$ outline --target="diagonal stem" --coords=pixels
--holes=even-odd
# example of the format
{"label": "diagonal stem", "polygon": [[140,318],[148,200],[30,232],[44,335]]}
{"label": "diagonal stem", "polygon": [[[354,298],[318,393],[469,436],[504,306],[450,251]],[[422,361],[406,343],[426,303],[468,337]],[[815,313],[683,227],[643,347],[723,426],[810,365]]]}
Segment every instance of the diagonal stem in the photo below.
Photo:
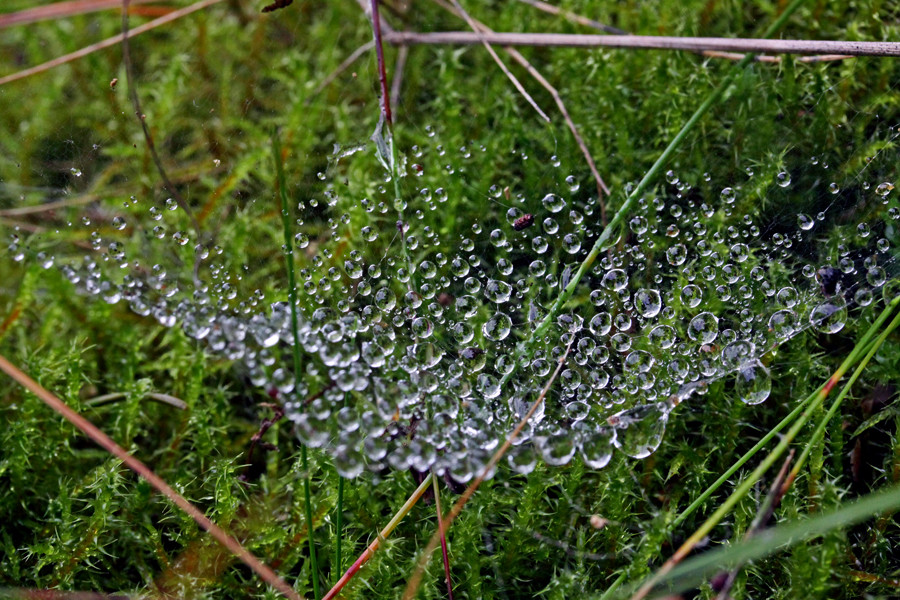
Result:
{"label": "diagonal stem", "polygon": [[443,527],[433,534],[428,544],[421,554],[413,573],[408,582],[403,595],[403,600],[412,600],[421,582],[428,559],[437,546],[440,538],[443,533],[452,523],[483,482],[494,469],[542,403],[566,361],[576,336],[569,332],[569,338],[565,351],[560,357],[556,368],[548,381],[537,398],[523,417],[510,433],[507,438],[463,493],[444,518]]}
{"label": "diagonal stem", "polygon": [[[786,450],[809,420],[815,409],[821,406],[827,396],[853,364],[858,361],[871,338],[880,326],[880,322],[876,321],[858,342],[851,352],[823,386],[812,395],[813,399],[775,448],[717,509],[678,549],[651,577],[646,580],[632,597],[632,600],[640,600],[648,595],[656,584],[661,579],[689,554],[699,541],[705,537],[732,509],[750,490],[751,488]],[[873,354],[892,330],[900,323],[899,314],[889,326],[876,340],[869,353]],[[899,295],[884,310],[878,320],[891,314],[900,302]],[[852,383],[866,365],[861,363],[848,385]],[[794,477],[793,472],[783,485],[790,485]]]}
{"label": "diagonal stem", "polygon": [[446,539],[446,528],[443,521],[442,511],[440,497],[440,491],[437,477],[433,477],[433,489],[435,500],[438,525],[441,537],[440,539],[447,591],[449,600],[453,600],[452,584],[448,551]]}
{"label": "diagonal stem", "polygon": [[386,526],[379,532],[377,537],[357,559],[328,593],[324,596],[323,600],[331,600],[337,596],[350,580],[374,554],[380,546],[383,540],[386,540],[396,527],[415,505],[431,484],[433,477],[433,473],[429,473],[423,481],[392,518]]}
{"label": "diagonal stem", "polygon": [[198,525],[237,557],[262,579],[290,600],[303,600],[300,596],[276,573],[252,554],[237,541],[209,519],[198,509],[170,486],[147,466],[120,446],[106,434],[85,418],[8,361],[5,357],[0,356],[0,369],[21,385],[31,392],[70,423],[144,479],[153,487],[194,520]]}
{"label": "diagonal stem", "polygon": [[[129,5],[131,0],[122,0],[122,34],[121,39],[123,56],[129,93],[136,116],[140,122],[145,140],[153,161],[166,189],[172,194],[179,206],[188,216],[198,236],[198,243],[200,243],[203,235],[202,229],[199,222],[187,202],[169,178],[156,149],[153,137],[146,122],[146,118],[143,113],[136,87],[133,62],[130,53],[128,13]],[[197,263],[195,269],[194,277],[197,278]]]}
{"label": "diagonal stem", "polygon": [[550,119],[527,92],[519,81],[506,66],[489,43],[483,38],[484,34],[460,4],[458,0],[451,0],[458,15],[462,17],[480,40],[484,47],[501,70],[512,83],[516,89],[526,100],[545,122],[549,123]]}

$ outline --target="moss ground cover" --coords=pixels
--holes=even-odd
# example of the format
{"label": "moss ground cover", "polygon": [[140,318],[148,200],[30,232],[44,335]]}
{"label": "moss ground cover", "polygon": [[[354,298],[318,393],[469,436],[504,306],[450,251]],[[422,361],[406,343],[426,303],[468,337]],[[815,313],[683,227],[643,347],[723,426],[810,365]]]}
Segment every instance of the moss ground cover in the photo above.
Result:
{"label": "moss ground cover", "polygon": [[[377,65],[370,52],[321,90],[316,89],[347,55],[371,39],[371,27],[356,4],[297,3],[266,16],[248,2],[224,2],[131,40],[134,80],[162,161],[200,228],[162,185],[128,98],[121,49],[112,48],[40,75],[1,86],[0,222],[8,243],[0,265],[0,352],[103,429],[307,596],[332,585],[422,481],[415,474],[435,468],[443,506],[452,502],[545,382],[570,335],[579,342],[542,410],[542,418],[473,498],[448,532],[450,577],[455,597],[600,597],[616,580],[637,583],[663,563],[763,457],[757,456],[698,510],[671,527],[679,513],[800,402],[827,380],[896,292],[896,143],[898,67],[892,59],[872,57],[823,62],[753,63],[739,73],[628,216],[615,247],[603,254],[509,382],[507,365],[567,283],[602,228],[600,202],[610,215],[735,61],[684,53],[523,48],[529,60],[557,87],[613,194],[598,199],[587,166],[547,93],[515,71],[553,122],[545,125],[479,47],[410,47],[394,111],[395,170],[386,173],[369,138],[379,119]],[[11,381],[2,380],[0,593],[47,588],[179,597],[260,597],[274,594],[142,481]],[[820,437],[812,434],[829,404],[816,408],[795,446],[809,458],[776,511],[776,523],[823,513],[896,482],[898,346],[888,335]],[[736,597],[891,597],[896,595],[896,523],[889,513],[825,533],[740,569],[730,593]],[[784,7],[777,3],[654,3],[626,6],[567,3],[566,8],[635,34],[760,37]],[[0,77],[118,33],[120,15],[103,11],[5,29]],[[426,496],[343,591],[347,597],[397,597],[437,524],[434,502]],[[807,3],[788,21],[780,35],[797,39],[896,40],[896,15],[887,3]],[[520,2],[465,7],[496,31],[586,31]],[[772,472],[709,533],[698,553],[742,539],[758,511]],[[440,8],[424,2],[384,11],[394,28],[424,31],[466,28]],[[293,362],[283,220],[288,221],[298,284],[302,361]],[[444,567],[432,557],[419,597],[445,597]],[[281,207],[275,166],[284,166],[287,215]],[[319,560],[314,574],[307,541],[311,518]],[[708,578],[692,595],[715,598],[715,582]],[[138,4],[131,27],[156,15]],[[397,48],[386,47],[388,74],[394,77]],[[283,408],[288,412],[254,439],[262,424]],[[285,149],[273,161],[273,131]],[[13,1],[4,10],[28,9],[34,3]],[[529,213],[534,224],[513,227]]]}

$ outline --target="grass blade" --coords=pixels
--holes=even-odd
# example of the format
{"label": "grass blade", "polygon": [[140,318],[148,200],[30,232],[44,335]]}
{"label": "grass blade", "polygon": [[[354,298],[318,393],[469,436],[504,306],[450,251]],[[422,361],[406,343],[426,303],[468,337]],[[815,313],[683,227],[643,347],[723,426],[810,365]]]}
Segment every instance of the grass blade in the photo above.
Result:
{"label": "grass blade", "polygon": [[565,351],[560,357],[556,368],[536,400],[481,471],[463,493],[459,499],[444,518],[442,527],[433,534],[427,546],[422,552],[415,568],[408,582],[403,595],[403,600],[412,600],[421,582],[425,567],[431,554],[436,548],[443,533],[452,523],[486,478],[496,467],[499,462],[544,400],[551,387],[566,361],[576,336],[568,333],[569,338]]}
{"label": "grass blade", "polygon": [[[281,210],[285,249],[285,257],[288,276],[288,292],[291,320],[291,329],[293,341],[293,369],[295,379],[299,379],[301,371],[301,362],[297,307],[296,285],[294,267],[293,243],[287,193],[287,188],[283,165],[283,156],[277,131],[273,138],[273,151],[276,169],[278,192],[281,202]],[[301,444],[301,467],[303,471],[303,483],[305,510],[305,517],[307,521],[312,580],[315,600],[319,599],[319,571],[315,545],[308,460],[308,452],[305,444]],[[295,391],[300,388],[299,384],[294,386]]]}
{"label": "grass blade", "polygon": [[[806,409],[782,438],[776,447],[718,508],[678,549],[653,575],[646,580],[632,597],[632,600],[640,600],[646,596],[662,578],[684,559],[687,555],[731,510],[750,490],[768,469],[787,449],[805,425],[817,407],[823,403],[828,394],[851,366],[858,360],[869,339],[877,330],[884,318],[894,311],[900,301],[899,295],[886,307],[878,319],[869,329],[831,377],[813,396]],[[900,323],[899,315],[886,330],[876,340],[875,345],[876,349],[895,326]],[[784,485],[790,485],[794,476],[793,471]],[[854,375],[862,371],[859,367]]]}
{"label": "grass blade", "polygon": [[766,556],[797,543],[817,537],[835,529],[849,526],[866,520],[879,513],[900,509],[900,486],[893,487],[873,493],[831,512],[808,519],[799,519],[788,524],[764,531],[747,541],[717,550],[710,551],[686,561],[661,578],[658,583],[665,584],[667,593],[676,593],[695,587],[724,567],[730,567]]}

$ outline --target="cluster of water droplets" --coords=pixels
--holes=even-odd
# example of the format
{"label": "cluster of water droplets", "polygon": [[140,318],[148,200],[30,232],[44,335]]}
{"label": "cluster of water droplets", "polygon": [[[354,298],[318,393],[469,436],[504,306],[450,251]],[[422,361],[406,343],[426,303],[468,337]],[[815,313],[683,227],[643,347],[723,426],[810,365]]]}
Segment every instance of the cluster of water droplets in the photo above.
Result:
{"label": "cluster of water droplets", "polygon": [[[795,249],[817,242],[825,215],[796,215],[796,226],[777,232],[734,209],[741,187],[726,187],[710,198],[670,171],[660,195],[640,199],[620,237],[588,266],[568,303],[555,315],[551,311],[557,297],[572,281],[603,228],[600,207],[571,176],[540,194],[516,194],[499,184],[479,195],[486,216],[458,241],[438,236],[442,211],[455,194],[480,194],[459,184],[473,150],[448,151],[436,145],[412,149],[402,165],[404,199],[393,198],[390,177],[372,187],[373,199],[328,183],[322,198],[305,200],[297,208],[294,246],[282,250],[298,263],[298,331],[304,373],[292,373],[291,311],[284,288],[274,303],[259,291],[242,297],[237,293],[243,273],[230,273],[221,265],[222,247],[207,248],[188,228],[167,229],[165,213],[180,210],[172,199],[148,209],[147,241],[195,247],[196,268],[141,264],[124,243],[92,231],[88,239],[97,252],[59,264],[44,252],[35,255],[45,268],[58,267],[82,293],[113,303],[125,302],[135,313],[183,330],[214,352],[240,364],[253,384],[281,400],[303,443],[329,452],[339,473],[351,478],[368,469],[435,469],[464,483],[478,471],[531,406],[563,357],[560,376],[506,457],[513,470],[527,474],[539,461],[564,466],[577,456],[592,469],[605,467],[616,448],[629,457],[645,458],[659,446],[674,408],[693,395],[702,395],[718,380],[735,399],[750,405],[765,401],[772,387],[767,352],[809,328],[832,334],[842,329],[851,309],[871,304],[891,280],[895,248],[881,232],[896,227],[900,214],[889,182],[859,187],[878,222],[858,224],[855,240],[827,255],[827,263],[804,262]],[[423,170],[440,171],[454,186],[433,187],[416,184]],[[337,251],[344,234],[352,233],[370,247]],[[303,216],[313,209],[325,215],[317,226],[331,237],[317,235]],[[24,260],[25,252],[15,234],[8,247],[14,260]],[[771,185],[790,192],[791,176],[783,171]],[[111,222],[118,232],[129,226],[128,218],[116,215]],[[348,158],[361,148],[340,151],[336,158]],[[134,198],[124,208],[138,208]]]}

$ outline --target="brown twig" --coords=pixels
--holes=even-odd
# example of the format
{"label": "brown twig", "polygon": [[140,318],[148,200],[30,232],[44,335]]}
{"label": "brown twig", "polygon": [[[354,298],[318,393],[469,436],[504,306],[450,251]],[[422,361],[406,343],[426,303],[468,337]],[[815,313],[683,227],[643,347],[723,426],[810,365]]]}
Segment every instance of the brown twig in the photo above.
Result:
{"label": "brown twig", "polygon": [[[550,93],[579,147],[588,165],[597,186],[598,198],[600,205],[602,224],[606,225],[607,221],[606,214],[606,205],[603,198],[611,193],[602,178],[587,145],[581,136],[556,88],[545,79],[517,49],[508,46],[503,49],[517,62],[528,71],[531,76]],[[455,13],[452,6],[443,0],[433,0],[440,6],[446,10]],[[472,20],[483,33],[494,33],[491,29],[482,23]]]}
{"label": "brown twig", "polygon": [[336,597],[347,584],[371,558],[380,547],[381,543],[386,540],[400,522],[405,517],[426,491],[431,483],[429,480],[434,478],[430,472],[391,520],[378,534],[377,536],[328,592],[323,596],[322,600],[331,600]]}
{"label": "brown twig", "polygon": [[125,464],[189,516],[204,530],[236,556],[263,580],[291,600],[302,600],[301,596],[296,593],[284,580],[247,550],[236,540],[209,519],[198,509],[177,492],[143,463],[125,450],[93,424],[8,361],[5,357],[0,356],[0,369],[21,385],[37,396],[41,400],[96,443]]}
{"label": "brown twig", "polygon": [[434,533],[426,547],[422,552],[411,577],[402,596],[403,600],[412,600],[421,582],[429,557],[438,545],[442,532],[449,528],[452,523],[483,482],[494,469],[544,400],[551,387],[565,363],[575,338],[575,334],[569,334],[570,338],[565,351],[560,357],[556,368],[536,400],[481,471],[467,488],[444,518],[443,527]]}
{"label": "brown twig", "polygon": [[[854,57],[850,55],[832,54],[825,54],[823,55],[801,56],[797,58],[797,62],[807,63],[828,62],[844,60],[849,59]],[[738,61],[743,59],[745,55],[738,53],[724,52],[705,50],[699,53],[705,56],[715,58],[721,58]],[[782,62],[782,56],[758,55],[753,58],[756,62],[777,64]]]}
{"label": "brown twig", "polygon": [[[266,403],[259,406],[273,409],[273,416],[262,421],[258,430],[251,438],[250,446],[248,450],[247,465],[247,471],[239,477],[243,481],[247,481],[249,471],[252,461],[254,450],[257,445],[262,445],[264,449],[271,450],[275,449],[275,447],[262,441],[262,438],[271,427],[285,416],[285,412],[283,406],[278,403]],[[335,381],[330,381],[318,391],[306,398],[303,402],[303,406],[306,407],[314,401],[336,386]]]}
{"label": "brown twig", "polygon": [[365,53],[373,48],[375,43],[373,39],[359,47],[344,60],[340,65],[321,81],[319,85],[314,89],[304,103],[308,105],[313,99],[316,96],[329,85],[348,68]]}
{"label": "brown twig", "polygon": [[628,32],[576,14],[568,10],[562,9],[539,0],[518,0],[521,2],[529,5],[539,10],[562,17],[572,22],[611,34],[618,35],[628,35]]}
{"label": "brown twig", "polygon": [[[24,25],[47,20],[53,20],[83,14],[117,8],[121,5],[121,0],[69,0],[71,1],[56,2],[43,6],[39,6],[10,13],[0,14],[0,29],[20,25]],[[135,4],[147,3],[155,0],[131,0]]]}
{"label": "brown twig", "polygon": [[247,471],[240,476],[240,480],[246,482],[249,478],[249,469],[251,468],[253,455],[255,448],[260,445],[267,450],[278,449],[273,445],[262,441],[262,438],[269,429],[284,417],[285,413],[283,406],[277,403],[270,403],[263,406],[273,409],[273,416],[262,421],[257,432],[252,436],[247,458]]}
{"label": "brown twig", "polygon": [[409,51],[409,46],[400,46],[398,50],[397,57],[395,63],[395,70],[391,85],[391,96],[392,109],[395,113],[401,92],[404,72]]}
{"label": "brown twig", "polygon": [[839,54],[849,56],[900,56],[900,43],[888,42],[795,40],[779,40],[748,38],[684,37],[626,35],[620,36],[611,36],[587,34],[530,33],[508,32],[475,34],[470,32],[454,31],[425,33],[402,31],[396,31],[384,37],[387,42],[395,44],[460,45],[475,45],[483,43],[506,46],[644,49],[698,51],[708,50],[732,52],[790,54]]}
{"label": "brown twig", "polygon": [[446,537],[446,528],[443,521],[439,485],[437,475],[432,480],[436,509],[440,539],[446,586],[449,600],[453,600],[452,583],[449,558]]}
{"label": "brown twig", "polygon": [[51,589],[7,588],[0,588],[0,597],[9,600],[129,600],[138,596],[134,595],[118,593],[114,594],[109,594],[91,591],[67,591]]}
{"label": "brown twig", "polygon": [[[539,10],[565,18],[570,21],[593,29],[616,35],[630,35],[628,32],[559,8],[538,0],[518,0]],[[720,58],[737,61],[742,60],[745,55],[740,53],[723,52],[708,50],[701,50],[699,54],[714,58]],[[798,62],[821,62],[843,60],[852,56],[831,54],[829,55],[807,56],[800,58]],[[779,56],[758,55],[754,58],[757,62],[780,63],[783,59]]]}
{"label": "brown twig", "polygon": [[[100,50],[120,44],[123,40],[122,34],[107,39],[41,64],[0,78],[0,86],[44,72],[53,68],[73,61],[82,58]],[[223,1],[224,0],[201,0],[196,3],[144,24],[129,31],[127,37],[130,38],[142,34],[155,28],[169,23],[194,12],[198,11]]]}
{"label": "brown twig", "polygon": [[479,38],[482,44],[489,53],[494,61],[528,103],[532,106],[545,122],[550,122],[549,118],[528,93],[519,81],[506,66],[489,43],[482,37],[485,32],[480,29],[478,23],[474,21],[462,7],[458,0],[451,0],[457,15],[464,19],[474,32],[475,36]]}
{"label": "brown twig", "polygon": [[[130,43],[128,37],[129,22],[128,17],[128,9],[131,0],[122,0],[122,51],[129,93],[135,113],[141,125],[148,150],[166,189],[170,192],[178,204],[190,219],[198,237],[198,244],[203,236],[202,228],[186,201],[170,180],[156,150],[153,138],[146,121],[146,117],[143,113],[137,91],[135,80],[133,62],[130,55]],[[194,277],[197,277],[197,265],[195,264]]]}

